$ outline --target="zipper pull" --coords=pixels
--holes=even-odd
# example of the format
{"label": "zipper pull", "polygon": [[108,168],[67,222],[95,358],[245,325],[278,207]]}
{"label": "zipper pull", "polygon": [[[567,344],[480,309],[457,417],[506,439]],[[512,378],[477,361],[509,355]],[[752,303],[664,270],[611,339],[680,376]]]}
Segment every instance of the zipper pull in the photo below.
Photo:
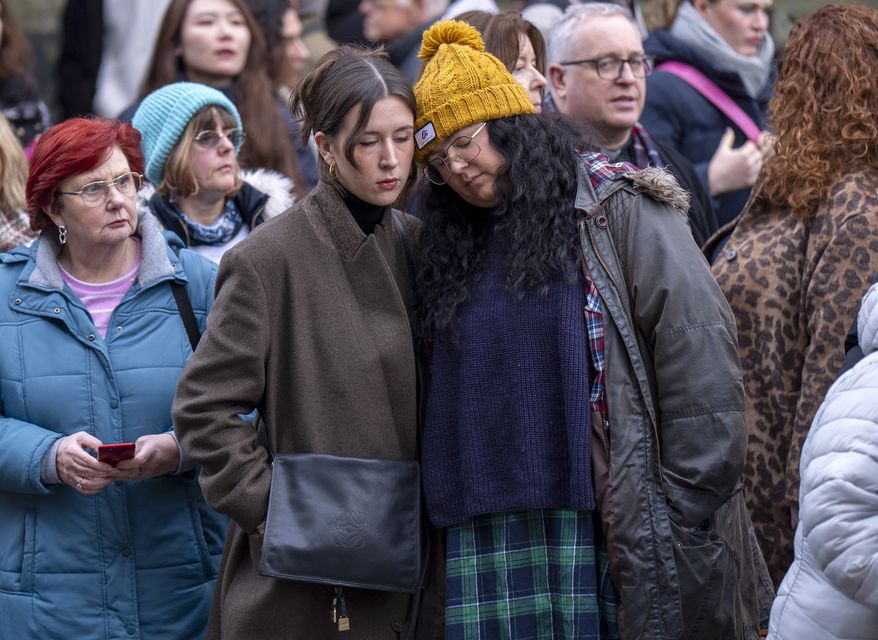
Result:
{"label": "zipper pull", "polygon": [[339,632],[350,631],[350,624],[344,596],[343,596],[341,587],[336,587],[335,590],[338,601],[339,609],[339,613],[337,623]]}

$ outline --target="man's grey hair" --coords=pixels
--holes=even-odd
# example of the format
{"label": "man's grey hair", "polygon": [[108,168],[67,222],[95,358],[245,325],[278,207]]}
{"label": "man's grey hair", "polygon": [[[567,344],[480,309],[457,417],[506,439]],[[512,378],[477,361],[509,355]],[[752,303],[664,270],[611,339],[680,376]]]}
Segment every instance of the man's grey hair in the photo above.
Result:
{"label": "man's grey hair", "polygon": [[575,49],[576,30],[581,23],[593,18],[620,15],[629,20],[636,30],[637,26],[631,13],[627,7],[611,2],[587,2],[583,4],[572,4],[568,6],[559,22],[555,26],[547,44],[547,63],[550,64],[568,60]]}

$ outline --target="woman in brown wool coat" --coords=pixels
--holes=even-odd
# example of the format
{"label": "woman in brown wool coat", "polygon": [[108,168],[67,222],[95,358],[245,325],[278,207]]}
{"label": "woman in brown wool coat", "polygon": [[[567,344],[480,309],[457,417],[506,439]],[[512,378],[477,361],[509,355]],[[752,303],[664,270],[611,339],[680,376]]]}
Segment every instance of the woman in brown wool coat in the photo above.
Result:
{"label": "woman in brown wool coat", "polygon": [[[182,446],[200,465],[199,481],[211,506],[231,519],[206,637],[227,639],[336,638],[340,633],[330,616],[333,586],[266,578],[259,571],[272,471],[266,448],[258,441],[256,431],[238,417],[257,408],[268,426],[269,443],[274,453],[319,453],[360,458],[411,460],[416,459],[417,395],[416,359],[409,320],[413,299],[403,235],[413,235],[418,221],[391,208],[413,178],[415,100],[411,88],[383,54],[344,46],[326,55],[300,84],[293,110],[304,115],[304,133],[313,134],[319,151],[320,183],[304,200],[260,227],[224,255],[218,275],[216,301],[205,334],[179,385],[174,408],[174,425]],[[340,636],[350,640],[424,637],[415,628],[429,616],[414,617],[416,594],[344,588],[350,629]]]}
{"label": "woman in brown wool coat", "polygon": [[[715,239],[704,250],[715,254],[713,271],[736,316],[750,434],[744,487],[757,536],[776,585],[793,560],[793,536],[798,517],[799,461],[801,448],[820,403],[842,367],[846,334],[855,318],[860,301],[878,271],[878,79],[873,71],[878,65],[878,11],[855,5],[821,9],[826,28],[806,39],[794,28],[787,44],[778,81],[770,107],[777,138],[774,155],[767,159],[750,205],[733,225],[729,241],[717,252]],[[861,42],[860,46],[836,47],[839,40]]]}

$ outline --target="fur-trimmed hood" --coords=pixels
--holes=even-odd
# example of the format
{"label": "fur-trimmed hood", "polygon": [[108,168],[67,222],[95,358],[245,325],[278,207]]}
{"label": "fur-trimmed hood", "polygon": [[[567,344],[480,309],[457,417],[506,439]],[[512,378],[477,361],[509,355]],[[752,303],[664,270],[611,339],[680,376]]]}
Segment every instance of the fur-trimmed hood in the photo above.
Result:
{"label": "fur-trimmed hood", "polygon": [[688,217],[691,195],[679,185],[675,176],[666,169],[654,167],[647,168],[625,175],[639,192],[647,194],[657,201],[670,204],[682,214]]}
{"label": "fur-trimmed hood", "polygon": [[[277,172],[265,169],[255,169],[240,171],[240,178],[254,188],[268,196],[263,212],[263,216],[266,220],[274,217],[285,211],[293,205],[296,199],[293,193],[293,182],[285,176]],[[148,209],[150,200],[155,193],[155,186],[145,181],[143,186],[137,195],[137,205],[138,211],[144,208]]]}

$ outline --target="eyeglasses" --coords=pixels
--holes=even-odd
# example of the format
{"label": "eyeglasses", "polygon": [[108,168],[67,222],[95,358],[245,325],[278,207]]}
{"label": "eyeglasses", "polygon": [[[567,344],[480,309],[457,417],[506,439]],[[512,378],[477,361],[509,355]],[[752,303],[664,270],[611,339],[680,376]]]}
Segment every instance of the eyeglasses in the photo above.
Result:
{"label": "eyeglasses", "polygon": [[488,123],[484,122],[471,136],[460,136],[447,146],[445,156],[430,160],[424,170],[425,177],[435,185],[445,185],[451,174],[450,162],[454,161],[467,164],[471,163],[479,154],[481,149],[474,139]]}
{"label": "eyeglasses", "polygon": [[238,150],[243,143],[245,138],[245,132],[240,128],[233,128],[221,132],[214,130],[204,130],[198,133],[194,138],[195,143],[203,148],[210,149],[215,148],[223,137],[227,140]]}
{"label": "eyeglasses", "polygon": [[594,59],[588,59],[560,62],[559,64],[563,66],[586,64],[593,64],[599,77],[608,80],[616,80],[621,78],[624,66],[627,62],[631,70],[632,75],[637,78],[642,78],[651,74],[654,68],[654,56],[644,55],[646,56],[636,56],[626,59],[621,59],[614,56],[610,56]]}
{"label": "eyeglasses", "polygon": [[131,198],[140,189],[142,182],[142,177],[139,173],[130,172],[121,175],[109,181],[96,181],[85,184],[78,192],[59,192],[59,195],[79,196],[84,204],[90,208],[104,203],[109,198],[111,186],[115,188],[122,197]]}

